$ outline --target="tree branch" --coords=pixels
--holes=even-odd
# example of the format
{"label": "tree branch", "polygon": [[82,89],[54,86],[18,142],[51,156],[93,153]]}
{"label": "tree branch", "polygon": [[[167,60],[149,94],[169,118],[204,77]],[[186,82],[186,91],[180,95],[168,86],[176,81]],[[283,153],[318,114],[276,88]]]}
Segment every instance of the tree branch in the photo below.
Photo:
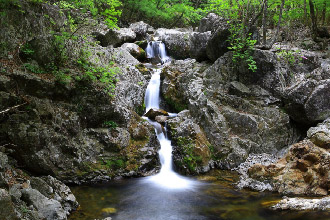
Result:
{"label": "tree branch", "polygon": [[12,110],[20,107],[27,104],[27,102],[25,102],[25,103],[14,106],[6,109],[0,112],[0,114],[3,114],[8,112]]}

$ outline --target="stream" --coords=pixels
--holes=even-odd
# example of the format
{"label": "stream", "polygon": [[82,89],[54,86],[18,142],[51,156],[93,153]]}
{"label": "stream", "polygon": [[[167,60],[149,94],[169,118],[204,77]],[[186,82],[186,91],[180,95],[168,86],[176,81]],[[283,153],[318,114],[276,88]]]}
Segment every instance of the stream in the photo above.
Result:
{"label": "stream", "polygon": [[[69,219],[74,220],[83,220],[102,219],[106,217],[110,217],[114,220],[227,220],[275,220],[279,219],[284,220],[315,220],[313,219],[323,220],[330,219],[330,213],[324,212],[282,211],[271,211],[266,207],[282,198],[277,194],[266,192],[254,192],[246,190],[239,190],[235,188],[234,184],[238,179],[237,173],[229,171],[212,171],[212,175],[199,176],[198,178],[190,178],[179,175],[173,169],[171,141],[167,137],[165,129],[158,123],[145,118],[154,126],[161,148],[159,152],[159,156],[161,164],[161,168],[159,173],[153,176],[133,179],[124,179],[111,181],[110,183],[92,186],[76,186],[71,188],[78,201],[81,206],[79,210],[72,214]],[[153,67],[153,74],[146,91],[145,102],[147,112],[152,108],[159,108],[160,98],[160,75],[162,66]],[[149,58],[157,58],[162,64],[167,62],[171,59],[166,55],[165,46],[161,41],[149,42],[146,52]],[[170,117],[175,117],[177,114],[170,114]]]}

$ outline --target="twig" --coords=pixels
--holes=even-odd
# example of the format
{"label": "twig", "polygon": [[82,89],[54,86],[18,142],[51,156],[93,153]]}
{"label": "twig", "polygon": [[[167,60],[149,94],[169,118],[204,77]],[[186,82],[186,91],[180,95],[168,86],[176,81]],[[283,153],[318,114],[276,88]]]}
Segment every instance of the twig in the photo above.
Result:
{"label": "twig", "polygon": [[12,110],[20,107],[28,103],[26,101],[25,103],[14,106],[0,112],[0,114],[3,114]]}

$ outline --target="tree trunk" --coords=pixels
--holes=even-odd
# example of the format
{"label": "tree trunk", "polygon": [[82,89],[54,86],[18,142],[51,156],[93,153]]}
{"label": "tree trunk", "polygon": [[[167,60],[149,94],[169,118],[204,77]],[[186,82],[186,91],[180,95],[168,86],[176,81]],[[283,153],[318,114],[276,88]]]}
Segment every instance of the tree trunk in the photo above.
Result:
{"label": "tree trunk", "polygon": [[317,19],[315,15],[314,4],[312,0],[309,0],[310,11],[311,21],[312,21],[311,26],[312,32],[312,36],[314,40],[317,38],[318,34]]}
{"label": "tree trunk", "polygon": [[264,5],[263,10],[264,8],[263,17],[262,23],[263,27],[263,44],[265,47],[267,43],[266,41],[267,25],[267,16],[268,4],[268,0],[264,0]]}
{"label": "tree trunk", "polygon": [[304,0],[304,11],[305,23],[307,26],[308,22],[307,11],[307,0]]}
{"label": "tree trunk", "polygon": [[277,26],[276,32],[269,46],[270,49],[276,41],[278,36],[281,24],[282,17],[284,5],[285,4],[285,0],[282,0],[282,2],[280,8],[279,20]]}
{"label": "tree trunk", "polygon": [[326,11],[326,6],[327,8],[326,1],[327,0],[324,0],[323,4],[322,19],[322,25],[325,25]]}

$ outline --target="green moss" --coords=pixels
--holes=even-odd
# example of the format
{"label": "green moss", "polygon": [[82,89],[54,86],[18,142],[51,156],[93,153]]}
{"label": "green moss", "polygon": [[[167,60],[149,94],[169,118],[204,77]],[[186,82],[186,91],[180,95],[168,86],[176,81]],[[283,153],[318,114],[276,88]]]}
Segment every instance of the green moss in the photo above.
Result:
{"label": "green moss", "polygon": [[202,164],[202,158],[200,155],[196,155],[194,152],[194,149],[195,145],[191,139],[184,137],[180,137],[177,139],[177,143],[179,147],[182,151],[183,157],[182,163],[188,168],[191,173],[196,173],[196,170],[198,166]]}
{"label": "green moss", "polygon": [[168,96],[164,96],[164,99],[167,104],[177,112],[180,112],[186,109],[188,109],[188,105],[184,103],[180,103],[175,101],[169,97]]}
{"label": "green moss", "polygon": [[146,106],[145,108],[145,103],[143,103],[143,104],[137,107],[136,109],[136,113],[141,116],[144,114],[145,110]]}

